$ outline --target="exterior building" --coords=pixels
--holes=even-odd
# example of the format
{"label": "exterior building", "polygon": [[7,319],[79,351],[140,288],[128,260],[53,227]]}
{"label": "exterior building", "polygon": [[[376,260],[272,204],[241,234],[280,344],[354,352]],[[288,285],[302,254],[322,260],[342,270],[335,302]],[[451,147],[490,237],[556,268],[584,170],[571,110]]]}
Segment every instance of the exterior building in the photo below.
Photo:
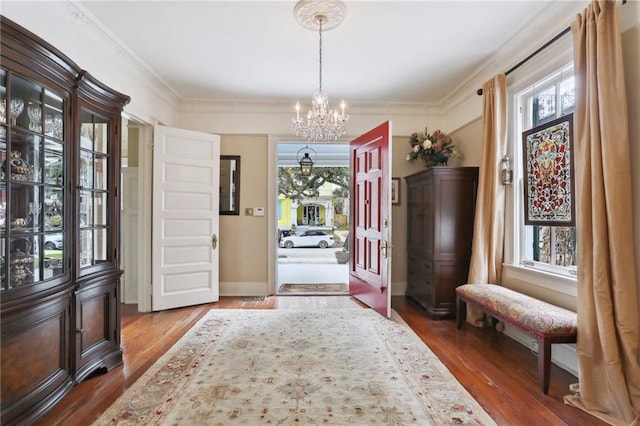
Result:
{"label": "exterior building", "polygon": [[[277,205],[278,229],[281,231],[292,231],[311,228],[318,229],[333,229],[346,224],[346,215],[335,213],[334,204],[336,200],[333,194],[335,184],[325,184],[320,189],[319,196],[315,198],[305,199],[300,202],[286,198],[282,195],[279,195]],[[349,199],[343,200],[343,211],[348,211]]]}

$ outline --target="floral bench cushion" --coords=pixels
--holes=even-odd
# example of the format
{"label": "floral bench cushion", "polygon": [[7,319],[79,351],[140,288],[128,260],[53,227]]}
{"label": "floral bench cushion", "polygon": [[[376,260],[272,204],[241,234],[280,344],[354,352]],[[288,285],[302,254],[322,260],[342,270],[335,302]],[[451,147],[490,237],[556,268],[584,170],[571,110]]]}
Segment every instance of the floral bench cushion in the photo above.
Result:
{"label": "floral bench cushion", "polygon": [[539,300],[495,284],[466,284],[456,288],[457,295],[464,300],[475,304],[489,313],[522,329],[538,336],[569,336],[577,334],[577,313]]}

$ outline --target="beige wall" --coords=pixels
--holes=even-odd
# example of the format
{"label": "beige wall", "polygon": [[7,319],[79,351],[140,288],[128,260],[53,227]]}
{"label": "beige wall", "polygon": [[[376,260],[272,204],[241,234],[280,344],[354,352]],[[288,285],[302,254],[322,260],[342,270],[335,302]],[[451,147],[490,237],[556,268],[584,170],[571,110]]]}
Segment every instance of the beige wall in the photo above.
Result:
{"label": "beige wall", "polygon": [[267,211],[267,170],[268,164],[267,157],[268,143],[266,136],[254,135],[221,135],[221,155],[241,155],[240,166],[240,216],[220,216],[219,238],[220,256],[220,266],[219,277],[221,284],[225,283],[225,289],[229,288],[228,283],[266,283],[268,274],[267,265],[267,242],[268,216],[245,216],[245,208],[263,207]]}
{"label": "beige wall", "polygon": [[[128,126],[124,131],[127,135],[127,150],[126,155],[128,159],[128,167],[137,167],[139,164],[139,147],[140,131],[139,127],[135,126]],[[128,122],[125,120],[123,120],[123,125]],[[125,154],[123,151],[123,156]]]}
{"label": "beige wall", "polygon": [[420,170],[420,164],[408,164],[405,158],[409,150],[410,146],[408,142],[410,136],[394,136],[392,140],[392,177],[396,177],[401,178],[400,183],[400,204],[392,205],[392,244],[393,246],[391,262],[392,271],[391,275],[392,287],[392,294],[397,295],[404,294],[407,284],[407,273],[406,269],[407,259],[407,252],[406,248],[407,242],[407,192],[406,183],[404,177]]}
{"label": "beige wall", "polygon": [[456,131],[450,134],[456,147],[462,155],[460,159],[453,160],[451,165],[470,166],[479,166],[481,161],[483,138],[483,126],[482,119],[478,118],[457,129]]}

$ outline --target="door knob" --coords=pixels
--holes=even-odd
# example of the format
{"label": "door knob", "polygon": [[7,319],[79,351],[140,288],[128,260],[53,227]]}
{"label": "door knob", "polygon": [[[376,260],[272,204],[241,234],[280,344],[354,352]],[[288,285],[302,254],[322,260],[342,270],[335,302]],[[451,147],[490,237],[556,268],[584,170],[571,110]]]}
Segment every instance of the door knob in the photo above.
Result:
{"label": "door knob", "polygon": [[387,240],[383,241],[380,247],[380,249],[384,258],[388,258],[389,252],[389,250],[393,248],[393,244],[392,246]]}
{"label": "door knob", "polygon": [[214,251],[217,247],[217,245],[218,239],[216,234],[213,234],[211,240],[211,246]]}

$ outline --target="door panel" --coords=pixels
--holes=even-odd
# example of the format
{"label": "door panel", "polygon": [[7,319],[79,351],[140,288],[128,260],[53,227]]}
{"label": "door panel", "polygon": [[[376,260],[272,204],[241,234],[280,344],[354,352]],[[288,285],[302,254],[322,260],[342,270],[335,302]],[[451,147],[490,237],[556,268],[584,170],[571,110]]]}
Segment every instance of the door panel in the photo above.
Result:
{"label": "door panel", "polygon": [[220,136],[155,125],[154,132],[153,208],[152,279],[152,307],[154,311],[217,301],[219,297],[218,253],[217,244],[219,221],[219,174]]}
{"label": "door panel", "polygon": [[391,240],[391,194],[390,190],[391,176],[391,123],[387,122],[354,140],[350,144],[352,194],[351,211],[352,243],[349,284],[350,294],[387,317],[391,316],[390,298],[391,294],[390,272],[391,258],[390,244]]}

